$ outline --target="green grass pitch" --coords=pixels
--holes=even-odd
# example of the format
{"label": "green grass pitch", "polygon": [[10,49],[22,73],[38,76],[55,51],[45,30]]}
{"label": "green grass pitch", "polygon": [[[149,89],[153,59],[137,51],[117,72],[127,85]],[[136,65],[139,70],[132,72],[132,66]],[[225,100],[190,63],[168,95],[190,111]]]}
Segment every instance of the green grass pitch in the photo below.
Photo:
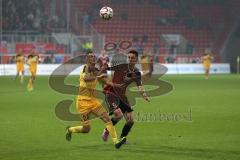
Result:
{"label": "green grass pitch", "polygon": [[[216,160],[235,160],[240,159],[240,76],[236,75],[212,75],[209,80],[205,80],[203,75],[166,75],[161,78],[166,80],[174,85],[174,89],[171,93],[152,99],[150,103],[146,102],[142,99],[137,99],[137,104],[134,108],[134,112],[147,114],[156,113],[162,113],[167,115],[176,114],[191,114],[191,119],[162,119],[154,121],[142,121],[136,122],[128,138],[128,143],[119,150],[115,149],[110,140],[106,142],[101,141],[101,135],[104,125],[100,120],[96,119],[91,122],[91,132],[86,135],[74,135],[71,142],[65,141],[65,127],[68,125],[77,125],[77,122],[67,122],[59,120],[55,115],[54,109],[56,104],[63,99],[76,99],[72,96],[60,94],[50,89],[48,83],[48,77],[38,76],[36,82],[34,91],[29,93],[26,89],[26,82],[22,85],[17,81],[13,81],[11,77],[0,77],[0,160],[45,159],[52,159],[57,160],[62,159],[97,160],[95,159],[116,160],[134,159],[141,160],[151,159],[184,160],[188,159],[195,160],[213,159]],[[117,130],[120,135],[122,125],[123,121],[117,125]],[[77,82],[77,77],[71,77],[70,80]]]}

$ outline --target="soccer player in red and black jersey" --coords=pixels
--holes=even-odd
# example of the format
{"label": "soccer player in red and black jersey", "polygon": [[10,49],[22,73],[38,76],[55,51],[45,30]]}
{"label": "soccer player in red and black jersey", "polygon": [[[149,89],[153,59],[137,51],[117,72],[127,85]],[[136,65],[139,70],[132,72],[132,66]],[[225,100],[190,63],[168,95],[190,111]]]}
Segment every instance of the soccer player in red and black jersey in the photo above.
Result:
{"label": "soccer player in red and black jersey", "polygon": [[[115,116],[111,118],[113,125],[116,125],[123,115],[126,121],[126,122],[122,130],[121,137],[121,142],[125,143],[126,141],[126,137],[130,131],[134,123],[133,114],[132,115],[133,110],[128,101],[128,99],[125,94],[127,88],[131,83],[135,82],[138,87],[138,89],[143,98],[147,101],[149,101],[149,99],[147,95],[144,90],[144,88],[142,85],[141,77],[141,73],[135,66],[138,60],[138,52],[134,50],[132,50],[128,52],[128,62],[127,64],[123,64],[111,67],[112,68],[109,69],[114,71],[114,76],[113,74],[112,82],[116,84],[121,84],[122,88],[115,88],[110,86],[106,86],[104,89],[105,97],[111,113],[112,110]],[[104,129],[104,131],[102,135],[103,140],[106,141],[108,137],[109,133],[107,129]]]}

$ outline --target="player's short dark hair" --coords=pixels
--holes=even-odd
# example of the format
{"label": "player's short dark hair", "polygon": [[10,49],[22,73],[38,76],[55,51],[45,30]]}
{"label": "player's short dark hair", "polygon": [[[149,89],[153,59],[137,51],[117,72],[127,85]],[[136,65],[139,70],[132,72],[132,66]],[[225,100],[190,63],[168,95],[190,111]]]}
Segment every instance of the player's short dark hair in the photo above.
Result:
{"label": "player's short dark hair", "polygon": [[28,57],[29,58],[33,58],[35,56],[33,54],[29,54]]}
{"label": "player's short dark hair", "polygon": [[86,55],[88,55],[94,52],[91,50],[87,50],[86,53]]}
{"label": "player's short dark hair", "polygon": [[138,52],[135,50],[130,50],[128,53],[128,54],[131,53],[135,55],[137,58],[138,56]]}

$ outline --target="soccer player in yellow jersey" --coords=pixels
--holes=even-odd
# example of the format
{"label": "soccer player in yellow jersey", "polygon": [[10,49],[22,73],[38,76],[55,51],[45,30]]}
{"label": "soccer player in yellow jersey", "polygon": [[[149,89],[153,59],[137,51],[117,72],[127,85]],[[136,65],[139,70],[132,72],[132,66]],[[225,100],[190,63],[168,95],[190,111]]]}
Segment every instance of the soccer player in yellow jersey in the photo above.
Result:
{"label": "soccer player in yellow jersey", "polygon": [[212,57],[209,52],[210,51],[205,51],[205,53],[202,59],[204,68],[205,70],[205,79],[208,79],[209,77],[209,73],[211,65],[211,62],[213,58]]}
{"label": "soccer player in yellow jersey", "polygon": [[30,74],[30,78],[27,86],[28,91],[32,91],[34,89],[33,86],[34,81],[35,81],[37,69],[37,65],[39,60],[39,56],[35,54],[33,53],[35,52],[31,52],[31,53],[28,57],[28,62]]}
{"label": "soccer player in yellow jersey", "polygon": [[101,81],[109,85],[115,85],[110,81],[109,81],[105,78],[107,74],[103,74],[95,68],[96,61],[96,57],[90,50],[87,54],[87,63],[84,67],[80,74],[80,79],[79,94],[77,98],[76,108],[82,119],[82,126],[78,126],[72,127],[68,126],[67,129],[66,136],[66,140],[70,141],[72,137],[72,133],[88,133],[90,130],[90,123],[89,114],[93,114],[98,117],[103,121],[111,136],[114,144],[117,149],[120,148],[123,143],[123,142],[118,140],[116,131],[107,112],[107,111],[102,105],[100,101],[96,98],[95,93],[96,85],[98,81]]}
{"label": "soccer player in yellow jersey", "polygon": [[16,80],[21,72],[21,81],[20,79],[21,83],[23,83],[24,77],[24,65],[25,59],[22,51],[21,49],[17,55],[16,55],[15,59],[16,63],[17,73],[15,78]]}
{"label": "soccer player in yellow jersey", "polygon": [[143,80],[148,80],[146,79],[150,78],[150,59],[146,52],[143,52],[143,54],[140,58],[140,62],[142,70],[142,76]]}

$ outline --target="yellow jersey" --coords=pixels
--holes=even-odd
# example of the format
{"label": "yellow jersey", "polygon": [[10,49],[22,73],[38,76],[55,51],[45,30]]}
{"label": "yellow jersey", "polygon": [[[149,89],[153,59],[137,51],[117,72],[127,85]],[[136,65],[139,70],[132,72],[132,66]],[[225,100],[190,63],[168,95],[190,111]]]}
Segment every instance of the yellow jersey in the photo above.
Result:
{"label": "yellow jersey", "polygon": [[[91,100],[96,99],[95,94],[96,86],[98,81],[96,80],[98,79],[96,79],[92,81],[86,82],[84,79],[85,74],[86,76],[86,67],[85,65],[82,71],[81,70],[80,76],[79,83],[80,81],[79,90],[79,94],[77,98],[80,100]],[[89,73],[92,74],[94,73]]]}
{"label": "yellow jersey", "polygon": [[204,56],[203,57],[203,65],[206,67],[210,67],[211,62],[212,60],[212,56],[208,54]]}
{"label": "yellow jersey", "polygon": [[37,66],[38,62],[38,56],[32,56],[34,57],[30,57],[28,60],[28,63],[30,68],[35,68]]}
{"label": "yellow jersey", "polygon": [[[86,66],[84,66],[84,68],[80,73],[80,80],[79,93],[77,97],[76,106],[78,112],[82,114],[87,114],[92,111],[100,110],[104,112],[106,112],[105,108],[103,107],[101,102],[100,100],[96,98],[95,92],[97,83],[97,79],[96,79],[92,81],[86,81],[85,82],[84,77],[86,74],[85,69],[86,71]],[[89,73],[92,74],[94,73]]]}
{"label": "yellow jersey", "polygon": [[24,65],[25,59],[23,55],[17,55],[15,59],[16,59],[16,64],[18,73],[20,71],[22,71],[24,70]]}
{"label": "yellow jersey", "polygon": [[37,71],[38,57],[39,56],[32,56],[28,58],[29,69],[32,75],[35,75]]}
{"label": "yellow jersey", "polygon": [[23,55],[17,55],[16,58],[16,63],[19,64],[24,64],[24,60],[25,60]]}
{"label": "yellow jersey", "polygon": [[149,71],[150,66],[149,63],[149,57],[147,56],[142,56],[140,60],[141,68],[142,66],[142,71]]}

